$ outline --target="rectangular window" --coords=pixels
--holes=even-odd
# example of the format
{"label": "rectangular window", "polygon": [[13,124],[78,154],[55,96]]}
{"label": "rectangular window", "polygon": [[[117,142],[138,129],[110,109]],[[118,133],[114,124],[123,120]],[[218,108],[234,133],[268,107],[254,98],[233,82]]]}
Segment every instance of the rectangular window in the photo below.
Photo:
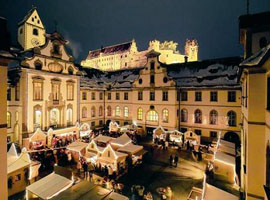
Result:
{"label": "rectangular window", "polygon": [[7,100],[10,101],[11,101],[11,88],[8,88],[7,91]]}
{"label": "rectangular window", "polygon": [[195,92],[195,101],[202,101],[202,92]]}
{"label": "rectangular window", "polygon": [[82,100],[87,100],[87,92],[82,92]]}
{"label": "rectangular window", "polygon": [[42,86],[43,86],[41,82],[34,82],[34,96],[33,94],[34,100],[42,100],[43,99],[42,90],[43,92]]}
{"label": "rectangular window", "polygon": [[108,93],[108,100],[111,100],[111,93]]}
{"label": "rectangular window", "polygon": [[155,75],[150,75],[150,84],[154,84],[155,82]]}
{"label": "rectangular window", "polygon": [[91,124],[91,128],[94,127],[95,127],[95,121],[92,121]]}
{"label": "rectangular window", "polygon": [[103,100],[103,92],[100,92],[99,95],[99,100]]}
{"label": "rectangular window", "polygon": [[103,120],[99,120],[99,126],[102,126],[103,124]]}
{"label": "rectangular window", "polygon": [[116,100],[120,100],[120,93],[116,93]]}
{"label": "rectangular window", "polygon": [[217,102],[218,100],[218,95],[217,91],[211,91],[210,94],[210,101],[213,102]]}
{"label": "rectangular window", "polygon": [[188,99],[188,92],[186,91],[182,92],[181,93],[181,101],[187,101]]}
{"label": "rectangular window", "polygon": [[168,101],[168,91],[163,91],[163,101]]}
{"label": "rectangular window", "polygon": [[217,137],[217,132],[215,131],[210,131],[210,137],[215,138]]}
{"label": "rectangular window", "polygon": [[228,102],[236,102],[236,92],[234,91],[228,91]]}
{"label": "rectangular window", "polygon": [[68,84],[67,87],[67,100],[73,100],[74,98],[74,89],[73,91],[74,86],[70,84]]}
{"label": "rectangular window", "polygon": [[54,101],[58,101],[59,99],[60,86],[61,85],[57,83],[53,83],[52,86],[53,99]]}
{"label": "rectangular window", "polygon": [[155,62],[151,62],[150,65],[150,69],[152,72],[155,68]]}
{"label": "rectangular window", "polygon": [[267,80],[267,110],[270,110],[270,77],[268,77]]}
{"label": "rectangular window", "polygon": [[202,131],[201,133],[201,130],[197,129],[196,128],[194,132],[198,135],[201,135]]}
{"label": "rectangular window", "polygon": [[150,101],[155,101],[155,93],[156,92],[152,91],[150,93]]}
{"label": "rectangular window", "polygon": [[140,91],[138,93],[138,100],[143,100],[143,93],[144,92]]}
{"label": "rectangular window", "polygon": [[20,87],[18,82],[15,87],[15,101],[19,101],[20,99]]}
{"label": "rectangular window", "polygon": [[91,95],[91,100],[95,100],[95,92],[92,92]]}
{"label": "rectangular window", "polygon": [[128,100],[128,92],[125,92],[124,95],[124,100]]}

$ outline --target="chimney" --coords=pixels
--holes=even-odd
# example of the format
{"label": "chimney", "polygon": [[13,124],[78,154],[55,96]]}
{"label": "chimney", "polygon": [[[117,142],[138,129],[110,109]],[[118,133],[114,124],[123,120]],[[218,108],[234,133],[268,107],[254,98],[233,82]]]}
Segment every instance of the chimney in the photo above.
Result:
{"label": "chimney", "polygon": [[185,55],[184,60],[185,58],[185,63],[189,62],[188,61],[188,56]]}

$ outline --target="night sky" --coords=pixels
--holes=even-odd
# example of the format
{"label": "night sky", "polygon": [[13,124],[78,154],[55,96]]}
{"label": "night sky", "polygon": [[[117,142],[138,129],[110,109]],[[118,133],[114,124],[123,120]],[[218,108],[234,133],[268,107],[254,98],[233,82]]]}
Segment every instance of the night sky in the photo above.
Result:
{"label": "night sky", "polygon": [[[199,60],[206,59],[231,56],[237,56],[242,55],[242,49],[238,41],[238,19],[239,15],[246,14],[246,0],[139,0],[0,0],[0,16],[4,16],[8,21],[8,28],[12,35],[13,43],[16,43],[16,34],[17,24],[27,13],[33,5],[37,7],[40,16],[46,28],[47,34],[55,30],[54,20],[58,22],[58,29],[70,43],[69,44],[77,61],[85,58],[90,50],[96,49],[105,46],[129,41],[134,37],[140,50],[147,49],[149,40],[157,39],[161,41],[166,40],[173,40],[179,44],[178,48],[182,54],[184,49],[185,40],[194,38],[198,40],[199,46]],[[250,0],[250,12],[255,13],[259,12],[270,11],[270,0]]]}

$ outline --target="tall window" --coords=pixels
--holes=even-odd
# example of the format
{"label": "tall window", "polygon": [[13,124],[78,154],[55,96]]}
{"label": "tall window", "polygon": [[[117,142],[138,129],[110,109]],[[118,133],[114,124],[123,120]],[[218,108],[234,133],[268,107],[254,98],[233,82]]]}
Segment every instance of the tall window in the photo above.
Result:
{"label": "tall window", "polygon": [[38,29],[34,28],[33,31],[33,35],[39,36],[38,35]]}
{"label": "tall window", "polygon": [[82,109],[82,118],[87,118],[87,109],[88,108],[84,107]]}
{"label": "tall window", "polygon": [[151,62],[150,65],[150,70],[154,70],[155,68],[155,62]]}
{"label": "tall window", "polygon": [[108,100],[111,100],[111,93],[108,93]]}
{"label": "tall window", "polygon": [[54,100],[59,100],[60,85],[59,83],[53,83],[52,85],[53,99]]}
{"label": "tall window", "polygon": [[87,100],[87,92],[82,92],[82,100]]}
{"label": "tall window", "polygon": [[9,112],[7,112],[7,128],[11,128],[11,113]]}
{"label": "tall window", "polygon": [[91,95],[91,100],[95,100],[95,92],[92,92]]}
{"label": "tall window", "polygon": [[43,98],[43,83],[41,82],[35,82],[33,83],[34,87],[34,95],[33,93],[34,100],[42,100]]}
{"label": "tall window", "polygon": [[99,106],[99,116],[102,116],[103,114],[103,107],[101,106]]}
{"label": "tall window", "polygon": [[188,99],[188,92],[187,91],[183,91],[182,93],[181,91],[181,101],[187,101]]}
{"label": "tall window", "polygon": [[73,123],[72,117],[73,117],[72,109],[70,108],[68,108],[66,112],[67,122],[67,126],[71,126]]}
{"label": "tall window", "polygon": [[155,82],[155,75],[150,75],[150,84],[154,84]]}
{"label": "tall window", "polygon": [[163,91],[163,101],[168,101],[168,91]]}
{"label": "tall window", "polygon": [[236,113],[234,111],[230,111],[227,113],[228,121],[228,125],[231,126],[236,126]]}
{"label": "tall window", "polygon": [[211,125],[216,125],[218,121],[218,112],[216,110],[212,110],[211,112],[210,110],[210,119],[209,120]]}
{"label": "tall window", "polygon": [[103,100],[103,92],[100,92],[99,95],[99,99],[102,100]]}
{"label": "tall window", "polygon": [[137,113],[137,118],[138,120],[142,120],[143,118],[143,109],[142,108],[138,108]]}
{"label": "tall window", "polygon": [[91,108],[91,117],[95,117],[96,115],[96,110],[94,106]]}
{"label": "tall window", "polygon": [[41,127],[42,119],[41,121],[42,117],[41,106],[35,106],[34,109],[34,128],[37,129],[35,128],[39,128]]}
{"label": "tall window", "polygon": [[116,100],[120,100],[120,93],[117,92],[116,95]]}
{"label": "tall window", "polygon": [[15,87],[15,101],[19,101],[20,99],[20,86],[18,82]]}
{"label": "tall window", "polygon": [[128,92],[125,92],[124,95],[124,100],[128,100]]}
{"label": "tall window", "polygon": [[150,101],[155,101],[155,92],[154,91],[150,91]]}
{"label": "tall window", "polygon": [[210,94],[210,101],[213,102],[217,102],[218,100],[218,95],[217,91],[211,91]]}
{"label": "tall window", "polygon": [[115,115],[116,117],[120,117],[120,111],[121,113],[120,108],[119,106],[116,106],[115,111]]}
{"label": "tall window", "polygon": [[194,111],[196,112],[194,113],[195,117],[195,123],[202,123],[202,112],[198,109]]}
{"label": "tall window", "polygon": [[107,109],[107,116],[111,116],[112,111],[111,106],[108,106]]}
{"label": "tall window", "polygon": [[168,122],[169,115],[169,111],[167,109],[163,109],[162,114],[162,121],[166,123]]}
{"label": "tall window", "polygon": [[143,100],[143,92],[142,91],[138,91],[138,100]]}
{"label": "tall window", "polygon": [[234,91],[228,91],[228,102],[236,102],[236,92]]}
{"label": "tall window", "polygon": [[157,122],[158,120],[158,114],[155,110],[151,110],[147,112],[146,120],[152,122]]}
{"label": "tall window", "polygon": [[129,111],[128,107],[125,106],[124,109],[124,117],[128,117],[129,115]]}
{"label": "tall window", "polygon": [[53,54],[60,54],[60,48],[58,44],[53,44]]}
{"label": "tall window", "polygon": [[67,100],[73,100],[74,98],[74,85],[72,84],[67,84]]}
{"label": "tall window", "polygon": [[7,91],[7,100],[10,101],[11,101],[11,88],[8,88]]}
{"label": "tall window", "polygon": [[187,122],[188,120],[188,113],[187,109],[182,109],[181,112],[181,122]]}
{"label": "tall window", "polygon": [[195,92],[195,101],[202,101],[202,93],[200,92]]}
{"label": "tall window", "polygon": [[68,69],[68,73],[69,75],[73,75],[74,71],[72,67],[70,66]]}

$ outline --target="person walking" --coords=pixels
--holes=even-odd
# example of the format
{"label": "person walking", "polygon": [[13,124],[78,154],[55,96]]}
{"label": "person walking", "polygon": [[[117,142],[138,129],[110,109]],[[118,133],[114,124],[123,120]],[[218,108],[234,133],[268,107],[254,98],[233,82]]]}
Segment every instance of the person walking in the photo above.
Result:
{"label": "person walking", "polygon": [[175,166],[176,168],[178,164],[178,158],[179,160],[177,153],[174,158]]}
{"label": "person walking", "polygon": [[173,157],[174,156],[170,155],[169,162],[170,162],[170,166],[172,166],[173,162]]}

